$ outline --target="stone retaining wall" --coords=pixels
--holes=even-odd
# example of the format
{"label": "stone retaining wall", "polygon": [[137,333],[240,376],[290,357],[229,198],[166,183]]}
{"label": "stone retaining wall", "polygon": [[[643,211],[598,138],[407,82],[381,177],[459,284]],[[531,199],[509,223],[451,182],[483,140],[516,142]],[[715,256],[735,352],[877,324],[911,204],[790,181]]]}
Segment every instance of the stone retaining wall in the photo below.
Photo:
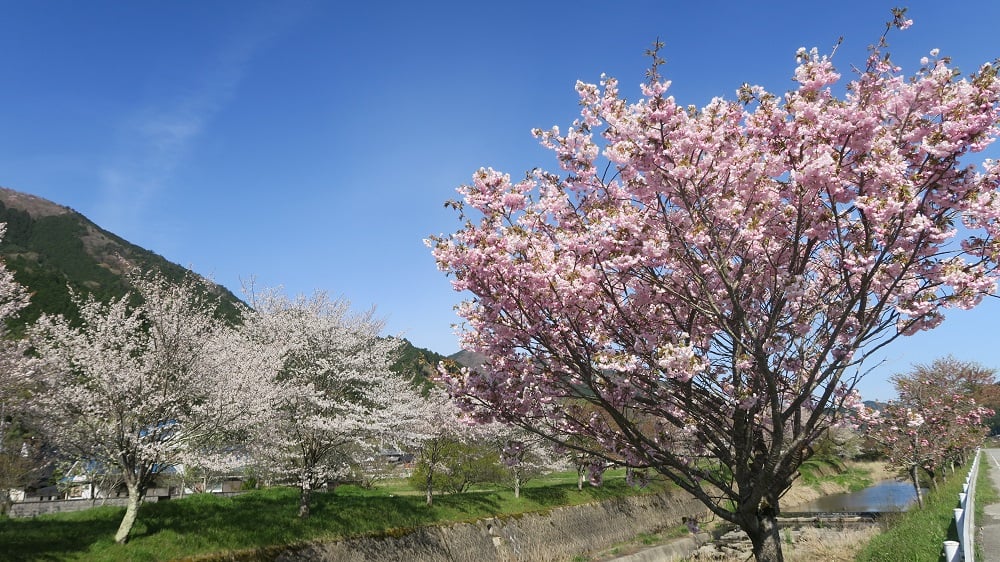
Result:
{"label": "stone retaining wall", "polygon": [[[34,517],[43,514],[80,511],[103,505],[123,507],[127,505],[128,498],[123,496],[109,498],[85,499],[46,500],[34,499],[26,501],[11,503],[7,515],[12,518]],[[154,488],[149,491],[143,501],[149,503],[168,498],[166,488]]]}
{"label": "stone retaining wall", "polygon": [[593,504],[556,508],[547,512],[486,519],[475,522],[391,531],[379,536],[369,536],[330,542],[316,542],[290,547],[264,549],[213,558],[217,561],[246,562],[268,561],[285,562],[392,562],[503,562],[526,561],[539,562],[568,560],[577,555],[606,549],[617,543],[629,540],[641,533],[652,533],[680,524],[683,516],[705,517],[707,510],[701,503],[684,493],[626,497]]}
{"label": "stone retaining wall", "polygon": [[[11,518],[32,517],[44,514],[66,512],[71,512],[85,510],[97,506],[107,505],[125,507],[127,503],[127,498],[110,498],[93,500],[87,499],[52,500],[19,502],[11,504],[8,514]],[[151,499],[155,501],[156,497]]]}

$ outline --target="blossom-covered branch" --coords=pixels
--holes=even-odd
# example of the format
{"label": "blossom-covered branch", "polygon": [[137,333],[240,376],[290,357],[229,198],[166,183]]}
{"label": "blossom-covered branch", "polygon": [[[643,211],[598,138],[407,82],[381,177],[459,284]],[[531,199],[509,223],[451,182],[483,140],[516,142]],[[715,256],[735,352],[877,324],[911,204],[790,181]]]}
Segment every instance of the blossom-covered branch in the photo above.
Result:
{"label": "blossom-covered branch", "polygon": [[[637,102],[626,101],[613,77],[577,85],[582,113],[569,129],[535,130],[536,137],[557,156],[561,173],[535,169],[521,182],[493,169],[479,169],[453,205],[464,223],[458,232],[428,240],[439,267],[453,277],[454,290],[472,295],[458,310],[466,322],[462,345],[489,358],[483,369],[452,378],[452,386],[470,410],[485,406],[488,416],[517,424],[569,447],[593,441],[595,453],[632,467],[658,470],[750,535],[757,559],[781,559],[775,518],[779,500],[816,439],[857,399],[852,392],[862,361],[899,337],[938,326],[947,307],[971,308],[995,290],[1000,246],[1000,164],[988,159],[979,171],[963,162],[996,137],[1000,81],[991,63],[964,79],[936,52],[908,76],[877,45],[851,82],[844,84],[830,57],[803,48],[797,52],[796,88],[779,96],[745,84],[731,100],[716,98],[700,110],[676,101],[655,70]],[[891,26],[909,25],[898,15]]]}

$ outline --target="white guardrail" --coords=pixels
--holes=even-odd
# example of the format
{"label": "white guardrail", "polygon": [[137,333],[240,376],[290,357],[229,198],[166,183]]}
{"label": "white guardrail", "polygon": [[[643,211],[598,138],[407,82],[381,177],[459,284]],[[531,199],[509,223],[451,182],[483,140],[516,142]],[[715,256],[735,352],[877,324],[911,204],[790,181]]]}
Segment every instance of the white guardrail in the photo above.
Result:
{"label": "white guardrail", "polygon": [[945,561],[950,562],[973,562],[975,551],[974,541],[975,537],[974,525],[975,497],[975,489],[979,466],[980,449],[977,449],[970,469],[963,486],[963,492],[959,494],[959,507],[954,509],[954,513],[959,541],[944,541]]}

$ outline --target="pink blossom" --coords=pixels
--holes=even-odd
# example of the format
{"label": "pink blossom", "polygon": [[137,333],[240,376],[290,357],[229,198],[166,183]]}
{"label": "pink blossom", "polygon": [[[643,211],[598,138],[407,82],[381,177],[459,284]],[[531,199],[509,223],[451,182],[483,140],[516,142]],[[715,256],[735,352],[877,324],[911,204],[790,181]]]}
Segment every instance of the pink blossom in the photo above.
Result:
{"label": "pink blossom", "polygon": [[[593,452],[636,466],[648,466],[704,495],[753,502],[783,491],[810,441],[859,404],[852,389],[865,359],[895,339],[937,326],[949,307],[973,307],[994,290],[1000,269],[1000,165],[989,161],[981,172],[965,166],[970,154],[988,146],[998,134],[1000,81],[990,64],[968,79],[959,79],[946,58],[908,77],[877,46],[847,85],[830,58],[813,49],[796,51],[795,88],[778,95],[748,84],[738,88],[738,100],[715,98],[702,108],[687,106],[667,95],[670,84],[655,77],[636,102],[624,100],[614,79],[577,84],[581,116],[567,129],[534,130],[539,142],[554,153],[558,172],[535,169],[530,186],[493,170],[480,170],[459,191],[478,215],[464,220],[456,233],[427,240],[437,264],[470,299],[458,309],[464,320],[463,344],[489,358],[483,371],[453,378],[453,391],[497,417],[517,421],[556,441],[582,436],[594,443]],[[894,424],[916,433],[927,428],[923,410]],[[580,403],[601,412],[586,424],[563,405]],[[703,462],[720,462],[715,472],[685,462],[698,450]],[[713,513],[737,523],[731,511],[712,503]],[[900,9],[889,26],[909,27]],[[752,500],[743,498],[739,480],[754,490]],[[776,468],[763,476],[752,471],[764,465]]]}

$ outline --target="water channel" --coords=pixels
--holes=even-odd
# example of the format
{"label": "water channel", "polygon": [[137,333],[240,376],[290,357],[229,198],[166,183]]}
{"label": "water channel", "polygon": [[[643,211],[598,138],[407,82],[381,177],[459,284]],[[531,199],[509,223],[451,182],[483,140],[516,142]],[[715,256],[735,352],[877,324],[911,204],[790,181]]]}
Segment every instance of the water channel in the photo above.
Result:
{"label": "water channel", "polygon": [[[806,528],[841,535],[851,529],[858,529],[876,524],[872,518],[858,515],[865,513],[880,513],[904,511],[916,502],[916,496],[911,483],[904,481],[886,480],[856,492],[827,495],[806,504],[783,510],[785,518],[781,528],[788,530],[784,537],[795,537]],[[694,560],[710,560],[720,556],[746,558],[750,550],[749,542],[742,532],[733,530],[731,526],[720,526],[712,532],[713,537],[706,543],[699,546],[692,540],[690,546],[661,545],[649,548],[621,559],[635,560],[634,556],[643,556],[643,560],[667,558],[690,547],[685,555]],[[834,515],[835,519],[824,519],[820,526],[812,518],[811,513],[823,513],[825,518]],[[808,521],[795,521],[804,514]],[[836,518],[837,513],[845,514],[845,518]]]}
{"label": "water channel", "polygon": [[904,511],[917,500],[912,484],[906,481],[886,480],[859,491],[855,492],[835,494],[824,496],[801,506],[796,506],[793,511],[798,512],[881,512]]}

